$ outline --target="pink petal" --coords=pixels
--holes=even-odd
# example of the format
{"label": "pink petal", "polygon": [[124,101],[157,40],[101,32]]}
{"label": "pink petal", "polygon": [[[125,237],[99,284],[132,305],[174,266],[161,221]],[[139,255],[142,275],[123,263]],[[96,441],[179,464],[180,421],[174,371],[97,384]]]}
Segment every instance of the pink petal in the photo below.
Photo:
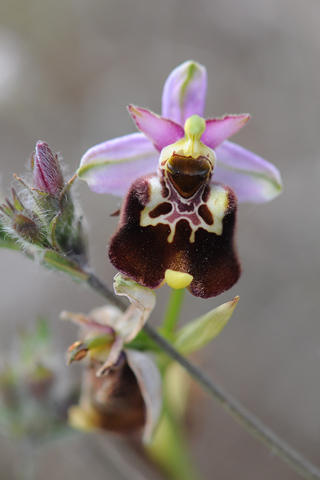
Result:
{"label": "pink petal", "polygon": [[131,105],[127,108],[139,130],[141,130],[153,143],[155,147],[159,152],[166,146],[174,143],[185,135],[182,127],[176,123],[168,119],[161,117],[146,109],[144,109]]}
{"label": "pink petal", "polygon": [[263,203],[271,200],[280,194],[282,189],[282,180],[279,170],[272,164],[255,154],[232,142],[226,141],[216,149],[217,163],[212,178],[212,182],[218,182],[230,186],[236,193],[239,202],[244,202]]}
{"label": "pink petal", "polygon": [[187,61],[173,70],[166,81],[164,86],[162,98],[162,116],[184,126],[186,119],[195,114],[203,117],[205,105],[207,86],[207,77],[206,68],[198,63],[193,61]]}
{"label": "pink petal", "polygon": [[218,118],[210,119],[206,120],[206,129],[201,138],[202,142],[210,148],[214,149],[224,141],[230,137],[235,134],[246,125],[250,118],[251,118],[249,114],[243,114],[239,115],[227,115],[222,118]]}
{"label": "pink petal", "polygon": [[89,149],[83,156],[77,173],[79,177],[87,182],[92,191],[99,193],[107,193],[122,197],[127,191],[134,180],[143,175],[149,174],[157,171],[158,163],[158,154],[151,142],[141,133],[136,133],[113,139],[97,145]]}

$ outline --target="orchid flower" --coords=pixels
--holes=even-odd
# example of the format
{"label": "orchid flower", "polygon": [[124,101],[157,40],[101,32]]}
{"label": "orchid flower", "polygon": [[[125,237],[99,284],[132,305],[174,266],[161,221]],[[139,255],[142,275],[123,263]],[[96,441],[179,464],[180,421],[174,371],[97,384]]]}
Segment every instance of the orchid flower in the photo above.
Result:
{"label": "orchid flower", "polygon": [[[129,105],[129,110],[140,132],[113,139],[90,148],[83,156],[77,173],[78,177],[86,181],[91,189],[97,193],[107,193],[118,196],[124,196],[134,180],[141,176],[156,172],[158,167],[159,153],[164,147],[175,142],[184,136],[183,126],[186,120],[195,113],[203,118],[207,88],[207,76],[205,67],[193,61],[187,61],[172,71],[165,83],[162,98],[162,113],[161,117],[145,109]],[[206,128],[201,139],[203,143],[215,151],[217,162],[212,182],[224,184],[232,188],[236,194],[239,202],[248,202],[261,203],[271,200],[281,193],[282,187],[281,175],[276,167],[262,158],[227,139],[239,131],[251,119],[249,114],[239,114],[206,120]]]}
{"label": "orchid flower", "polygon": [[[188,288],[193,295],[205,298],[221,294],[236,283],[240,275],[240,266],[235,249],[234,235],[236,222],[237,200],[261,202],[269,200],[279,194],[281,189],[281,178],[277,169],[265,160],[226,140],[241,129],[251,117],[247,114],[233,115],[207,120],[202,119],[206,90],[206,69],[195,62],[186,62],[172,72],[165,84],[163,95],[163,117],[144,109],[130,105],[129,111],[141,133],[115,139],[92,148],[83,156],[78,173],[79,177],[85,179],[93,191],[121,195],[129,188],[122,206],[118,230],[111,239],[109,249],[109,259],[117,269],[146,287],[157,288],[166,282],[173,288]],[[156,172],[155,155],[160,153]]]}
{"label": "orchid flower", "polygon": [[63,311],[59,317],[64,320],[70,320],[80,326],[83,331],[82,338],[69,347],[68,354],[68,362],[78,361],[89,356],[89,363],[86,368],[83,380],[80,404],[71,408],[69,418],[70,424],[76,428],[87,430],[100,428],[120,433],[134,432],[142,428],[144,441],[149,442],[158,422],[161,411],[161,380],[159,371],[151,355],[145,352],[125,348],[125,344],[130,343],[143,327],[155,305],[155,295],[153,291],[139,285],[121,274],[116,274],[114,288],[116,294],[127,296],[131,304],[124,313],[116,307],[109,305],[94,309],[87,315]]}

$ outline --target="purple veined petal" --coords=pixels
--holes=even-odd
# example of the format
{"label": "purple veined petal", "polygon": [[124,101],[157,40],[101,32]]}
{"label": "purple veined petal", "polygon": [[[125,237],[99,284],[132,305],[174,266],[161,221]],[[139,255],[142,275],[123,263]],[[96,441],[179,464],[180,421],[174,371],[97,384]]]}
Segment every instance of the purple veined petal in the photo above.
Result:
{"label": "purple veined petal", "polygon": [[198,63],[193,61],[187,61],[173,70],[167,79],[164,86],[162,98],[162,116],[171,120],[183,126],[186,119],[195,114],[203,118],[205,105],[207,86],[207,75],[206,68]]}
{"label": "purple veined petal", "polygon": [[232,142],[226,141],[215,150],[217,157],[217,162],[214,173],[212,177],[212,182],[218,182],[230,186],[235,192],[238,198],[239,202],[263,203],[271,200],[280,194],[282,190],[282,180],[279,170],[272,164],[255,154]]}
{"label": "purple veined petal", "polygon": [[90,148],[84,155],[81,160],[77,175],[87,182],[92,191],[96,193],[108,193],[117,196],[123,196],[135,179],[143,175],[149,174],[157,171],[159,155],[155,148],[148,138],[143,133],[136,133],[113,139]]}
{"label": "purple veined petal", "polygon": [[218,118],[210,119],[206,120],[206,129],[201,138],[201,141],[206,145],[212,149],[216,149],[221,143],[230,137],[235,134],[244,127],[251,117],[249,114],[242,114],[238,115],[227,115],[222,118]]}
{"label": "purple veined petal", "polygon": [[184,136],[184,129],[179,125],[171,120],[161,117],[146,109],[130,105],[128,109],[138,129],[142,131],[153,143],[155,147],[159,152],[166,146],[174,143]]}

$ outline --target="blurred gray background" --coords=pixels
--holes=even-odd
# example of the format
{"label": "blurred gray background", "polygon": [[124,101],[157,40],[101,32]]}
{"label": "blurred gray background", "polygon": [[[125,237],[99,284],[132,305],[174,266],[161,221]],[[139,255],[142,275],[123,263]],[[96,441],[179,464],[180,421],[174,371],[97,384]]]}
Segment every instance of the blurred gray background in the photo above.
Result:
{"label": "blurred gray background", "polygon": [[[206,116],[218,116],[228,113],[250,112],[254,119],[233,140],[276,164],[283,173],[284,195],[263,206],[240,205],[238,224],[238,248],[243,266],[243,274],[238,284],[222,297],[203,301],[187,295],[182,321],[190,320],[238,294],[240,301],[232,319],[220,337],[211,344],[197,360],[220,383],[267,424],[315,463],[320,464],[320,389],[319,252],[320,120],[320,3],[315,0],[204,0],[192,1],[120,0],[12,0],[8,2],[0,2],[0,138],[2,195],[7,195],[12,173],[21,174],[37,140],[47,141],[52,150],[61,152],[70,176],[74,173],[84,152],[96,143],[135,131],[125,105],[133,103],[160,113],[162,86],[170,71],[185,60],[193,59],[207,66],[209,80]],[[0,347],[6,353],[19,325],[30,324],[38,314],[50,315],[57,351],[60,356],[75,338],[75,327],[59,323],[58,314],[63,309],[86,312],[102,303],[97,295],[34,265],[20,253],[0,250],[1,302]],[[298,476],[241,428],[204,394],[198,397],[192,408],[191,450],[205,480],[266,479],[296,480]],[[37,479],[65,478],[83,480],[89,476],[95,480],[148,479],[157,477],[122,442],[109,436],[76,436],[72,439],[56,442],[38,456]],[[88,222],[92,263],[100,277],[111,285],[114,272],[108,262],[106,245],[117,221],[108,215],[118,209],[119,199],[91,193],[82,182],[76,189]],[[2,478],[13,479],[12,465],[17,455],[14,443],[0,437],[0,462]],[[168,291],[165,286],[159,293],[158,308],[151,322],[159,323]]]}

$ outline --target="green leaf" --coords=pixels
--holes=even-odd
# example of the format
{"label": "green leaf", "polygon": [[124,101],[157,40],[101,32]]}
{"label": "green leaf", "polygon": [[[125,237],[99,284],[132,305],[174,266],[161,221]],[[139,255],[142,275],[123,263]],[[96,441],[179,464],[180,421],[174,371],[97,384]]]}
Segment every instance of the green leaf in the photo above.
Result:
{"label": "green leaf", "polygon": [[43,262],[49,266],[50,268],[58,270],[63,272],[67,274],[77,281],[87,281],[90,275],[86,272],[81,269],[77,263],[70,260],[63,255],[57,252],[51,250],[47,250],[43,257]]}
{"label": "green leaf", "polygon": [[182,355],[187,355],[202,348],[219,334],[231,317],[239,299],[238,295],[231,301],[223,304],[204,315],[187,324],[177,332],[174,342],[174,346]]}

